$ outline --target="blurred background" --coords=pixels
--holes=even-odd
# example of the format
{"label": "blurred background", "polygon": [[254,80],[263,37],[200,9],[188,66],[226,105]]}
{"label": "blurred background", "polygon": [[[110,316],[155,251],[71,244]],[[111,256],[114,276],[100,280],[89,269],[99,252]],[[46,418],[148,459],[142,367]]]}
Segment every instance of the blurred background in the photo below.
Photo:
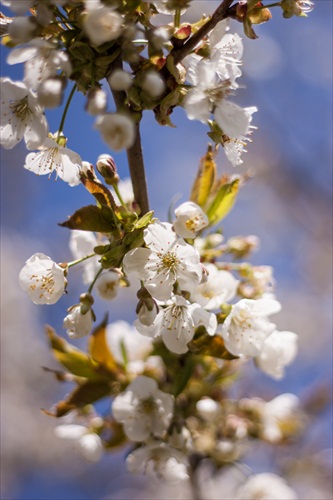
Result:
{"label": "blurred background", "polygon": [[[283,19],[280,9],[272,9],[273,18],[269,23],[255,27],[259,40],[243,39],[245,47],[242,84],[234,100],[241,105],[259,107],[252,123],[259,128],[254,131],[242,168],[233,170],[222,154],[217,157],[220,173],[254,172],[255,176],[240,193],[237,204],[222,225],[225,237],[253,234],[260,238],[261,246],[251,259],[252,263],[274,266],[277,296],[284,308],[274,319],[279,329],[298,332],[300,349],[297,360],[288,368],[286,377],[278,383],[249,367],[244,395],[270,399],[283,392],[294,392],[306,407],[313,409],[305,435],[293,448],[275,450],[255,448],[256,461],[249,455],[248,462],[255,472],[281,471],[303,500],[332,499],[329,475],[332,459],[331,395],[332,391],[332,344],[331,335],[332,313],[332,192],[332,1],[315,0],[315,8],[308,18]],[[76,303],[82,290],[79,271],[72,270],[69,293],[54,306],[35,306],[18,286],[18,274],[27,259],[35,252],[43,252],[60,263],[71,259],[68,243],[69,231],[57,226],[78,208],[92,201],[82,185],[72,189],[60,180],[37,177],[23,168],[26,151],[22,144],[10,151],[1,150],[1,398],[2,500],[70,500],[192,498],[186,488],[169,486],[141,477],[129,476],[124,463],[125,449],[116,455],[107,455],[100,463],[91,465],[79,457],[72,446],[54,437],[55,420],[42,414],[40,408],[49,408],[71,388],[57,383],[42,367],[58,368],[48,349],[43,329],[46,322],[62,334],[62,321],[68,307]],[[205,125],[187,120],[184,111],[180,109],[171,116],[176,128],[163,128],[157,125],[152,114],[147,112],[144,118],[142,134],[151,205],[158,217],[165,221],[171,198],[178,194],[186,202],[200,158],[205,152],[208,141]],[[93,127],[93,120],[84,113],[84,96],[75,97],[64,132],[71,138],[68,147],[79,153],[83,159],[95,164],[98,154],[110,152]],[[118,298],[110,304],[97,299],[95,310],[100,319],[108,307],[110,321],[123,320],[134,321],[135,295],[123,289]],[[220,476],[215,483],[204,477],[208,499],[227,498],[229,476]],[[7,49],[1,47],[1,75],[22,80],[22,66],[6,66]],[[189,18],[195,20],[201,12],[211,13],[219,3],[214,1],[194,1]],[[129,176],[124,153],[115,156],[121,178]],[[58,110],[47,114],[52,132],[59,128],[60,114]],[[230,29],[241,34],[242,26],[233,22]]]}

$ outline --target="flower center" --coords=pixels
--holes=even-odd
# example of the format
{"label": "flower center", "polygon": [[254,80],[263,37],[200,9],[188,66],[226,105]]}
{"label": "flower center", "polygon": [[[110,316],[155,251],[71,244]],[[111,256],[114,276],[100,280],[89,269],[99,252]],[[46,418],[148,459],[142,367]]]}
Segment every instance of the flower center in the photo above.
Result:
{"label": "flower center", "polygon": [[142,413],[149,415],[155,412],[156,412],[157,408],[156,402],[152,396],[149,396],[149,397],[140,401],[139,407]]}
{"label": "flower center", "polygon": [[174,252],[168,252],[168,253],[161,255],[160,256],[162,264],[163,267],[175,272],[179,264],[179,260]]}
{"label": "flower center", "polygon": [[41,291],[39,298],[42,298],[45,294],[45,293],[49,296],[53,294],[54,292],[55,287],[55,283],[54,278],[51,272],[41,276],[35,274],[31,275],[30,280],[33,280],[33,283],[30,284],[30,287],[31,291],[35,291],[37,288]]}
{"label": "flower center", "polygon": [[10,104],[10,108],[11,108],[13,113],[18,119],[23,120],[27,117],[27,115],[31,114],[31,111],[28,104],[28,98],[27,96],[20,100],[21,101],[16,101]]}

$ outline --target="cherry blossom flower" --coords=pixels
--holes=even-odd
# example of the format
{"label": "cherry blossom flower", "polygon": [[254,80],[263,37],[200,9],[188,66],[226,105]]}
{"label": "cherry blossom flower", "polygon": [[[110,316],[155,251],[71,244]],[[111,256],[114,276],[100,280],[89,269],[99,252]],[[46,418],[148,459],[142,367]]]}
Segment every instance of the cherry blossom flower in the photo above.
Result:
{"label": "cherry blossom flower", "polygon": [[270,297],[264,297],[258,300],[246,299],[242,299],[231,307],[231,311],[222,326],[220,333],[225,342],[225,345],[229,352],[237,356],[250,356],[254,357],[260,354],[266,339],[275,329],[275,325],[268,320],[268,315],[280,312],[281,306],[279,302]]}
{"label": "cherry blossom flower", "polygon": [[64,293],[67,282],[65,275],[65,269],[56,264],[50,257],[42,253],[36,253],[27,260],[19,275],[19,282],[23,290],[27,292],[31,300],[36,304],[53,304],[57,302]]}
{"label": "cherry blossom flower", "polygon": [[83,312],[82,303],[75,305],[68,309],[68,315],[64,319],[63,324],[63,328],[67,330],[67,333],[70,338],[80,338],[86,336],[91,332],[93,321],[93,316],[91,308]]}
{"label": "cherry blossom flower", "polygon": [[276,330],[266,338],[261,351],[255,359],[256,365],[264,372],[273,378],[278,380],[284,377],[285,367],[292,363],[296,356],[298,350],[297,343],[298,337],[296,333],[289,331],[278,331]]}
{"label": "cherry blossom flower", "polygon": [[149,71],[144,75],[144,79],[142,85],[142,89],[148,93],[152,98],[156,98],[160,96],[164,92],[165,88],[165,83],[164,81],[156,71]]}
{"label": "cherry blossom flower", "polygon": [[57,140],[57,134],[50,134],[49,138],[46,138],[42,145],[38,147],[39,151],[30,153],[26,156],[24,168],[38,175],[50,175],[54,170],[56,173],[56,178],[60,177],[63,181],[68,183],[72,187],[77,186],[80,182],[80,173],[82,162],[81,157],[73,151],[63,146],[66,141],[62,135]]}
{"label": "cherry blossom flower", "polygon": [[300,414],[300,402],[297,396],[289,393],[285,393],[278,396],[266,403],[265,401],[261,409],[262,427],[262,437],[266,440],[272,443],[276,443],[280,441],[284,438],[285,432],[287,428],[294,430],[296,422],[297,426],[297,415]]}
{"label": "cherry blossom flower", "polygon": [[196,203],[188,201],[182,204],[175,210],[176,219],[173,223],[174,230],[180,237],[187,238],[193,238],[197,235],[195,234],[209,224],[208,218],[201,208]]}
{"label": "cherry blossom flower", "polygon": [[159,390],[156,381],[146,376],[138,376],[134,381],[130,383],[125,392],[117,396],[112,403],[112,412],[115,419],[119,422],[123,423],[124,430],[129,439],[136,441],[146,441],[151,435],[159,437],[163,436],[168,428],[173,414],[173,409],[174,403],[173,396]]}
{"label": "cherry blossom flower", "polygon": [[209,421],[213,421],[218,414],[220,409],[220,405],[215,401],[212,399],[207,397],[207,398],[200,399],[196,404],[196,409],[198,413],[204,420]]}
{"label": "cherry blossom flower", "polygon": [[24,74],[24,81],[28,87],[37,90],[42,81],[52,77],[56,76],[59,69],[68,77],[72,71],[72,67],[68,55],[64,52],[57,49],[57,46],[49,41],[38,38],[35,38],[29,42],[28,47],[21,47],[13,49],[7,58],[7,63],[12,65],[19,63],[25,63]]}
{"label": "cherry blossom flower", "polygon": [[47,137],[48,125],[42,109],[38,102],[37,97],[33,92],[29,90],[25,83],[21,82],[14,82],[8,78],[1,78],[0,93],[1,91],[1,123],[0,127],[1,137],[1,145],[6,149],[12,149],[24,138],[28,149],[34,149],[40,146]]}
{"label": "cherry blossom flower", "polygon": [[110,86],[113,90],[120,91],[128,90],[132,84],[132,79],[129,73],[121,69],[115,69],[110,75],[108,78],[108,82]]}
{"label": "cherry blossom flower", "polygon": [[[132,204],[134,201],[134,195],[132,182],[130,178],[123,178],[125,179],[121,179],[118,183],[118,190],[120,193],[122,200],[125,204]],[[117,195],[113,189],[111,189],[112,194],[119,200],[119,203],[121,203]]]}
{"label": "cherry blossom flower", "polygon": [[95,123],[95,128],[99,130],[103,139],[111,149],[118,151],[125,148],[127,149],[133,145],[135,138],[135,129],[133,121],[126,115],[118,113],[107,113],[98,117]]}
{"label": "cherry blossom flower", "polygon": [[93,88],[95,89],[90,90],[87,96],[86,108],[85,108],[88,113],[93,116],[101,114],[106,111],[107,101],[107,95],[102,89],[98,88]]}
{"label": "cherry blossom flower", "polygon": [[121,272],[117,270],[108,270],[100,275],[97,279],[95,284],[95,288],[99,296],[105,300],[110,300],[114,299],[117,295],[120,284],[120,280],[122,276]]}
{"label": "cherry blossom flower", "polygon": [[206,124],[213,112],[217,123],[227,137],[235,138],[247,135],[249,131],[253,113],[258,110],[255,107],[243,108],[225,99],[230,87],[230,80],[221,80],[218,74],[219,63],[216,61],[201,59],[192,69],[187,75],[191,75],[191,79],[194,86],[185,97],[183,104],[189,120],[197,119]]}
{"label": "cherry blossom flower", "polygon": [[96,1],[93,6],[89,7],[89,2],[85,2],[87,11],[83,18],[83,28],[91,42],[95,46],[99,46],[104,43],[118,38],[123,30],[123,20],[120,14],[116,12],[113,8],[105,6],[100,3],[96,8]]}
{"label": "cherry blossom flower", "polygon": [[62,439],[67,440],[73,443],[75,447],[83,457],[90,461],[95,462],[99,461],[102,457],[103,453],[103,446],[100,437],[95,433],[91,431],[85,426],[76,424],[62,424],[55,427],[54,431],[56,436]]}
{"label": "cherry blossom flower", "polygon": [[236,295],[239,282],[230,272],[218,269],[214,264],[209,263],[205,263],[205,267],[208,273],[207,280],[206,282],[199,285],[191,292],[191,300],[199,304],[206,309],[209,310],[219,309],[222,304],[230,302]]}
{"label": "cherry blossom flower", "polygon": [[37,25],[35,21],[32,17],[19,16],[14,18],[8,26],[8,34],[13,44],[17,45],[18,44],[23,44],[29,42],[35,35],[37,29]]}
{"label": "cherry blossom flower", "polygon": [[297,495],[280,476],[272,473],[262,473],[260,474],[252,475],[245,483],[244,485],[239,488],[236,495],[236,499],[241,500],[247,499],[248,500],[255,500],[259,498],[273,500],[297,500]]}
{"label": "cherry blossom flower", "polygon": [[187,480],[189,479],[188,471],[188,462],[185,454],[179,450],[163,442],[157,441],[152,441],[145,446],[138,448],[129,454],[126,460],[127,466],[129,471],[135,473],[145,473],[150,476],[164,479],[169,482],[177,482]]}
{"label": "cherry blossom flower", "polygon": [[200,256],[196,249],[177,236],[173,231],[171,224],[155,221],[155,224],[150,224],[144,232],[144,239],[145,243],[148,248],[136,248],[130,251],[125,255],[123,263],[125,272],[129,274],[133,273],[141,280],[145,283],[145,286],[151,295],[158,300],[166,300],[170,298],[174,284],[177,280],[182,290],[189,290],[194,286],[199,284],[202,278],[202,269],[200,263]]}
{"label": "cherry blossom flower", "polygon": [[150,326],[142,325],[137,319],[134,323],[134,325],[142,335],[153,337],[161,337],[167,348],[172,352],[179,354],[189,351],[187,345],[192,339],[196,329],[199,325],[203,325],[206,329],[208,334],[214,335],[217,325],[216,316],[202,308],[199,304],[191,304],[181,296],[176,295],[172,297],[165,308],[161,308],[154,321]]}
{"label": "cherry blossom flower", "polygon": [[38,100],[41,105],[46,108],[52,109],[58,107],[62,103],[65,86],[66,83],[63,77],[53,77],[42,81],[38,88]]}

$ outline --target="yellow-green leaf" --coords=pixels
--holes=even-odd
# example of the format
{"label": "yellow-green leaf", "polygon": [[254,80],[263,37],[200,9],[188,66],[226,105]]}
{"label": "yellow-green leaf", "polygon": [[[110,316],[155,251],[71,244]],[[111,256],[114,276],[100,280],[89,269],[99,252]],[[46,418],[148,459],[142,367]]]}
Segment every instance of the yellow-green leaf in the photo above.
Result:
{"label": "yellow-green leaf", "polygon": [[99,362],[97,363],[110,372],[117,370],[117,365],[113,355],[109,348],[106,338],[106,334],[107,318],[105,318],[101,324],[96,327],[91,336],[89,340],[89,353],[93,360]]}
{"label": "yellow-green leaf", "polygon": [[104,377],[98,373],[98,363],[95,362],[85,353],[69,343],[64,339],[58,336],[50,326],[46,326],[46,330],[53,353],[54,357],[70,372],[74,375],[93,380],[99,380]]}
{"label": "yellow-green leaf", "polygon": [[207,215],[210,223],[210,225],[214,225],[221,221],[231,210],[235,202],[239,189],[239,180],[238,178],[230,182],[227,182],[221,185],[217,190],[214,198],[212,202],[207,211]]}
{"label": "yellow-green leaf", "polygon": [[198,171],[195,180],[193,184],[191,193],[190,200],[202,207],[204,206],[207,200],[214,182],[216,173],[216,164],[214,158],[214,153],[211,146],[209,146],[206,155],[201,159]]}

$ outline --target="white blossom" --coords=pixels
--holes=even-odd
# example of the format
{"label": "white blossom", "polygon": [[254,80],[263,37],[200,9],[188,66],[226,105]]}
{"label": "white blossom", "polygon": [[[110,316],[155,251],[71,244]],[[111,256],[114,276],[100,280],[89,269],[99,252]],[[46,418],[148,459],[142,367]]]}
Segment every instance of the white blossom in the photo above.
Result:
{"label": "white blossom", "polygon": [[118,113],[107,113],[98,117],[95,123],[95,128],[98,129],[101,134],[103,139],[111,149],[118,151],[125,148],[127,149],[133,145],[135,138],[135,131],[134,122],[126,115]]}
{"label": "white blossom", "polygon": [[208,273],[206,282],[199,285],[191,292],[191,300],[199,304],[206,309],[209,310],[219,309],[222,304],[230,302],[236,295],[239,282],[230,272],[224,270],[220,270],[213,264],[209,263],[205,263],[205,267]]}
{"label": "white blossom", "polygon": [[95,288],[97,291],[100,297],[106,300],[110,300],[114,299],[117,295],[120,284],[120,280],[122,275],[119,271],[115,270],[108,270],[100,275],[97,279],[95,284]]}
{"label": "white blossom", "polygon": [[280,442],[284,436],[284,430],[291,426],[293,430],[300,408],[300,401],[296,395],[289,393],[285,393],[276,397],[270,401],[264,403],[261,409],[262,427],[262,437],[272,443]]}
{"label": "white blossom", "polygon": [[149,71],[144,75],[144,79],[142,85],[142,89],[148,93],[152,98],[156,98],[158,97],[164,92],[165,88],[165,83],[163,79],[161,77],[156,71]]}
{"label": "white blossom", "polygon": [[207,397],[207,398],[200,399],[196,404],[196,409],[198,413],[204,420],[209,421],[213,421],[218,414],[220,409],[220,407],[219,403],[218,403],[212,399]]}
{"label": "white blossom", "polygon": [[209,225],[209,221],[208,218],[199,205],[193,202],[189,201],[182,204],[175,210],[176,219],[173,223],[174,230],[180,237],[187,238],[195,238],[197,232]]}
{"label": "white blossom", "polygon": [[96,433],[89,431],[89,429],[82,425],[74,424],[62,424],[55,427],[54,431],[56,436],[62,439],[67,440],[73,443],[75,447],[84,458],[95,463],[101,459],[103,452],[103,446],[100,437]]}
{"label": "white blossom", "polygon": [[1,123],[0,127],[1,137],[1,144],[6,149],[12,149],[24,138],[28,149],[34,149],[41,145],[47,137],[48,125],[42,109],[38,102],[37,97],[33,92],[29,90],[25,83],[21,82],[14,82],[8,78],[1,78],[0,84],[1,100]]}
{"label": "white blossom", "polygon": [[17,14],[25,14],[32,6],[35,3],[34,0],[1,0],[1,3],[10,9]]}
{"label": "white blossom", "polygon": [[144,365],[143,361],[147,358],[152,350],[152,340],[146,337],[142,337],[135,328],[125,321],[119,320],[107,325],[107,331],[106,335],[107,343],[116,361],[122,365],[127,365],[127,371],[134,372],[142,371]]}
{"label": "white blossom", "polygon": [[65,52],[58,50],[56,44],[40,38],[35,39],[31,40],[27,47],[19,47],[12,50],[7,58],[7,63],[12,65],[19,63],[25,63],[24,72],[24,81],[28,87],[37,90],[40,84],[48,78],[56,76],[59,69],[68,77],[72,71],[72,67],[68,56]]}
{"label": "white blossom", "polygon": [[222,326],[220,333],[224,340],[225,345],[229,352],[237,356],[250,356],[254,357],[261,353],[266,338],[275,330],[275,324],[269,322],[268,315],[280,312],[281,306],[279,302],[269,297],[264,297],[258,300],[246,299],[242,299],[231,307],[231,311]]}
{"label": "white blossom", "polygon": [[134,381],[129,384],[124,393],[117,396],[112,403],[112,412],[115,419],[119,422],[123,423],[124,430],[129,439],[136,441],[146,441],[151,435],[159,437],[163,436],[168,428],[173,414],[173,409],[174,403],[173,396],[159,390],[156,381],[146,376],[138,376]]}
{"label": "white blossom", "polygon": [[127,466],[129,471],[135,473],[144,473],[150,476],[164,479],[169,482],[177,482],[190,479],[187,471],[188,469],[188,464],[186,456],[179,450],[170,446],[163,442],[153,441],[144,446],[137,449],[130,453],[126,460]]}
{"label": "white blossom", "polygon": [[161,337],[167,348],[172,352],[179,354],[189,351],[187,345],[192,339],[196,329],[199,325],[203,325],[206,329],[208,334],[214,335],[217,325],[216,316],[202,308],[199,304],[191,304],[181,296],[176,295],[172,297],[165,308],[161,308],[154,321],[150,326],[142,325],[137,319],[134,324],[140,333],[153,338],[157,337]]}
{"label": "white blossom", "polygon": [[11,39],[14,44],[23,44],[29,42],[33,37],[36,31],[37,27],[36,23],[32,17],[19,16],[14,18],[12,22],[8,26],[8,33]]}
{"label": "white blossom", "polygon": [[65,86],[65,80],[61,77],[53,77],[42,81],[38,88],[38,100],[41,105],[46,108],[52,109],[57,107],[61,105],[63,98],[63,94]]}
{"label": "white blossom", "polygon": [[68,309],[68,315],[64,318],[63,323],[63,328],[67,330],[67,333],[70,338],[80,338],[86,336],[91,332],[93,321],[92,312],[90,308],[83,314],[82,311],[82,305],[78,304]]}
{"label": "white blossom", "polygon": [[119,37],[123,29],[123,20],[120,14],[110,7],[104,6],[101,4],[96,8],[88,9],[83,18],[83,28],[91,42],[95,46],[99,46],[106,42],[111,41]]}
{"label": "white blossom", "polygon": [[36,253],[26,261],[25,265],[20,272],[19,276],[19,280],[21,288],[28,293],[31,300],[36,304],[53,304],[57,302],[64,293],[67,281],[65,277],[65,269],[56,264],[50,257],[42,253]]}
{"label": "white blossom", "polygon": [[285,367],[293,362],[297,354],[298,348],[298,337],[296,333],[289,331],[278,331],[276,330],[266,338],[261,351],[255,359],[257,366],[268,375],[278,380],[284,377]]}
{"label": "white blossom", "polygon": [[[70,233],[69,247],[73,256],[75,260],[79,260],[84,258],[94,253],[94,249],[98,244],[97,238],[93,232],[87,231],[76,230],[72,230]],[[82,279],[83,277],[83,283],[87,285],[91,284],[100,268],[100,265],[98,261],[99,257],[100,256],[96,255],[85,260],[80,264],[83,268]]]}
{"label": "white blossom", "polygon": [[159,300],[165,300],[169,299],[173,290],[173,286],[177,279],[182,290],[189,290],[194,286],[199,284],[202,278],[202,271],[199,254],[196,249],[177,236],[172,230],[171,224],[156,221],[148,226],[144,231],[144,239],[145,243],[148,248],[136,248],[130,251],[125,255],[123,263],[125,272],[128,274],[134,273],[140,280],[143,280],[146,288],[153,297]]}
{"label": "white blossom", "polygon": [[86,110],[89,114],[93,116],[101,114],[106,111],[107,101],[107,95],[101,88],[95,88],[88,92],[86,104]]}
{"label": "white blossom", "polygon": [[128,90],[129,88],[132,84],[132,79],[129,73],[121,69],[115,69],[110,75],[108,78],[108,82],[110,86],[113,90],[120,91]]}
{"label": "white blossom", "polygon": [[38,147],[39,151],[30,153],[26,156],[24,168],[38,175],[50,175],[54,170],[56,173],[56,178],[60,178],[72,187],[77,186],[80,182],[80,173],[82,162],[81,157],[73,151],[63,146],[65,139],[62,135],[58,140],[57,134],[50,135],[46,138],[42,145]]}
{"label": "white blossom", "polygon": [[253,475],[245,482],[245,484],[238,489],[236,496],[237,500],[290,500],[297,500],[297,495],[287,484],[284,479],[277,475],[272,473],[263,473],[259,474]]}

